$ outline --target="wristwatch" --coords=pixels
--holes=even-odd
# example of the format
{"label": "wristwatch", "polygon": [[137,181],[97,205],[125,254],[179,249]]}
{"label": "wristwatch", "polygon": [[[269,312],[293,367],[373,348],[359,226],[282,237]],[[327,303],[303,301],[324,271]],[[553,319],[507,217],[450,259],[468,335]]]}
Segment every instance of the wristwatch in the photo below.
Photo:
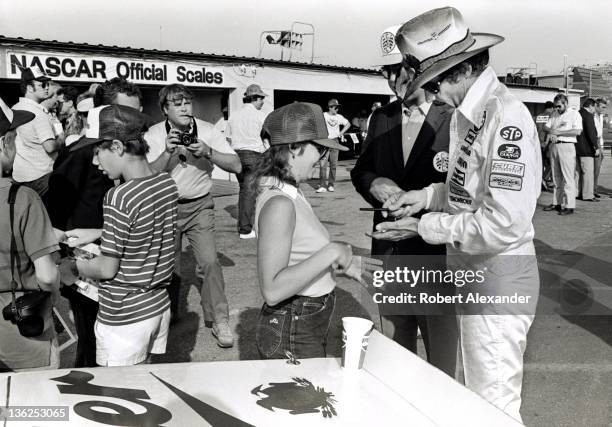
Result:
{"label": "wristwatch", "polygon": [[208,147],[208,151],[204,153],[203,154],[204,157],[210,160],[212,158],[213,150],[210,146],[206,146]]}

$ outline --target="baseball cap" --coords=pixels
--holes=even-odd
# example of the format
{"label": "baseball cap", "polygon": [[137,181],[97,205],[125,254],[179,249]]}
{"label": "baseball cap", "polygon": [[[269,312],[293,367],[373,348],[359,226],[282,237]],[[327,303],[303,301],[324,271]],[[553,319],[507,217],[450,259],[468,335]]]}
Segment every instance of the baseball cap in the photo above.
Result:
{"label": "baseball cap", "polygon": [[51,80],[42,69],[38,66],[33,66],[31,67],[23,68],[21,74],[21,81],[25,82],[35,80],[42,82]]}
{"label": "baseball cap", "polygon": [[270,145],[279,145],[303,142],[311,142],[327,147],[344,151],[349,150],[337,142],[336,138],[330,139],[328,133],[327,127],[321,107],[311,103],[295,102],[275,110],[270,113],[266,118],[263,125],[263,133],[269,137]]}
{"label": "baseball cap", "polygon": [[330,99],[328,102],[328,107],[336,106],[340,106],[341,105],[338,101],[337,99]]}
{"label": "baseball cap", "polygon": [[396,43],[395,39],[397,31],[400,29],[401,25],[395,25],[385,29],[381,34],[380,41],[380,62],[377,66],[393,65],[402,63],[403,57]]}
{"label": "baseball cap", "polygon": [[141,139],[148,126],[149,121],[148,117],[137,110],[133,108],[121,105],[107,105],[94,108],[89,110],[87,120],[87,130],[84,138],[70,148],[71,152],[90,145],[98,144],[105,141],[118,140],[123,142]]}
{"label": "baseball cap", "polygon": [[252,84],[247,87],[244,95],[245,97],[254,96],[260,96],[265,97],[268,95],[267,94],[263,92],[260,86],[256,84]]}
{"label": "baseball cap", "polygon": [[2,99],[0,99],[0,136],[4,136],[9,130],[13,130],[22,125],[34,119],[35,115],[31,112],[19,110],[14,110],[10,109]]}

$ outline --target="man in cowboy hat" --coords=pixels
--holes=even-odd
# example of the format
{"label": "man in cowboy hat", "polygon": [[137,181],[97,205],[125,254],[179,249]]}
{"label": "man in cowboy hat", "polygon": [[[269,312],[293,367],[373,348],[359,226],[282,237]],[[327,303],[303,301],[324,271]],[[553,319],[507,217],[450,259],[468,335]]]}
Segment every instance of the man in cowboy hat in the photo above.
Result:
{"label": "man in cowboy hat", "polygon": [[[449,125],[452,110],[443,103],[432,103],[422,89],[405,94],[412,77],[402,66],[402,56],[395,44],[395,33],[401,26],[397,25],[384,30],[381,36],[381,51],[382,73],[387,79],[390,88],[399,98],[373,112],[365,143],[366,147],[350,174],[356,189],[369,204],[378,208],[392,195],[398,192],[421,188],[435,182],[445,182],[447,165],[439,160],[448,159]],[[428,315],[432,312],[411,307],[401,313],[391,313],[380,305],[382,330],[385,334],[416,354],[417,346],[417,332],[420,327],[427,352],[428,361],[454,378],[456,365],[456,322],[454,316]],[[429,260],[444,258],[445,245],[430,245],[417,235],[395,242],[372,239],[372,255],[395,255],[387,260],[386,268],[392,270],[396,264],[405,265],[407,255],[417,255],[422,262],[426,255]],[[381,212],[374,212],[373,227],[384,220]],[[446,286],[438,292],[448,291],[450,287]]]}
{"label": "man in cowboy hat", "polygon": [[[533,321],[539,288],[539,277],[533,241],[534,233],[532,222],[541,183],[541,156],[536,128],[527,108],[500,83],[493,69],[488,66],[488,49],[504,40],[493,34],[471,33],[457,9],[447,7],[429,11],[404,24],[395,37],[406,64],[416,75],[407,92],[423,88],[456,108],[451,121],[449,171],[446,183],[436,183],[422,189],[394,195],[382,206],[388,208],[398,221],[379,224],[377,228],[383,236],[386,230],[401,228],[406,235],[417,234],[430,244],[447,244],[447,265],[454,271],[473,271],[482,273],[482,282],[455,288],[463,303],[457,305],[465,385],[516,419],[521,420],[520,414],[523,361],[527,334]],[[525,295],[527,304],[500,304],[487,301],[501,301],[500,295]],[[467,304],[477,293],[485,296],[485,303]],[[423,209],[431,211],[419,219],[411,216]],[[398,233],[391,232],[391,237],[396,238]]]}
{"label": "man in cowboy hat", "polygon": [[253,169],[259,160],[262,153],[266,151],[267,147],[261,137],[262,125],[268,113],[263,111],[264,102],[266,95],[258,84],[251,84],[246,89],[243,100],[245,105],[238,111],[230,115],[226,130],[225,135],[231,146],[239,157],[242,165],[242,171],[236,175],[240,186],[238,209],[238,224],[239,238],[244,239],[256,238],[253,228],[256,195],[250,189],[248,181]]}

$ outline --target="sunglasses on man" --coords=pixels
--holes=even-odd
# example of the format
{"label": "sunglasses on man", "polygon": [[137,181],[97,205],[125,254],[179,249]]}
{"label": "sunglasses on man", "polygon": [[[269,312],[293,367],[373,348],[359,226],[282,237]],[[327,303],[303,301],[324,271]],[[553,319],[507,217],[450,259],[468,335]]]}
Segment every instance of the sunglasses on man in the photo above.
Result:
{"label": "sunglasses on man", "polygon": [[42,89],[46,89],[49,85],[49,82],[48,81],[44,81],[40,82],[36,81],[35,83],[38,83]]}

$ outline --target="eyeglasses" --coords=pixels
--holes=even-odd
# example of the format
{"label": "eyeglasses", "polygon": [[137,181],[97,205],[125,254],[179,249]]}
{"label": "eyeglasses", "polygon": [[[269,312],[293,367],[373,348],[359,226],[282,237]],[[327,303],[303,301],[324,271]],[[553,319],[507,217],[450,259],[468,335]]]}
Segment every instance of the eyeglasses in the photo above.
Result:
{"label": "eyeglasses", "polygon": [[555,105],[554,108],[557,109],[561,109],[565,106],[563,105]]}
{"label": "eyeglasses", "polygon": [[38,83],[42,89],[44,89],[48,87],[49,86],[49,82],[47,81],[39,82],[37,81],[34,83]]}
{"label": "eyeglasses", "polygon": [[169,104],[179,107],[183,105],[191,105],[192,103],[192,98],[184,97],[181,97],[183,96],[171,99],[167,99],[166,103]]}
{"label": "eyeglasses", "polygon": [[337,105],[328,106],[330,107],[328,108],[333,109],[337,110],[338,108],[338,106]]}

